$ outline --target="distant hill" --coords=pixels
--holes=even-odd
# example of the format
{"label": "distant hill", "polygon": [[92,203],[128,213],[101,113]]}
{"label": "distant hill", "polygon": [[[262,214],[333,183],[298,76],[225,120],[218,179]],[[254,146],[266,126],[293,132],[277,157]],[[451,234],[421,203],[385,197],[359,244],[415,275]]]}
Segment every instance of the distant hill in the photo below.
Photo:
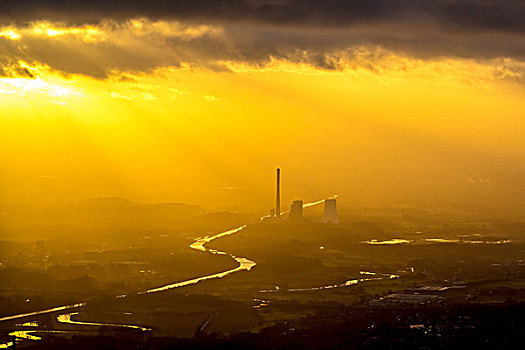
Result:
{"label": "distant hill", "polygon": [[0,207],[0,225],[46,225],[69,224],[95,225],[104,224],[137,224],[141,223],[151,225],[158,223],[168,223],[185,221],[193,217],[205,214],[205,212],[201,207],[182,203],[160,203],[148,204],[136,202],[121,198],[94,198],[43,210],[38,210],[23,206],[6,206]]}
{"label": "distant hill", "polygon": [[197,215],[201,215],[205,212],[201,207],[179,203],[160,203],[148,204],[136,202],[120,198],[97,198],[82,201],[60,207],[50,211],[49,216],[50,220],[55,223],[114,224],[121,224],[126,223],[135,224],[142,223],[151,225],[155,225],[161,223],[171,223],[177,221],[182,221]]}
{"label": "distant hill", "polygon": [[229,212],[206,212],[202,207],[180,203],[141,203],[122,198],[109,197],[89,199],[48,209],[35,210],[27,207],[0,207],[0,232],[3,239],[13,239],[32,238],[45,239],[51,237],[66,236],[79,234],[84,236],[102,234],[120,235],[123,231],[128,236],[133,232],[139,236],[148,231],[161,231],[166,230],[184,232],[212,232],[224,230],[249,222],[255,218],[249,215]]}

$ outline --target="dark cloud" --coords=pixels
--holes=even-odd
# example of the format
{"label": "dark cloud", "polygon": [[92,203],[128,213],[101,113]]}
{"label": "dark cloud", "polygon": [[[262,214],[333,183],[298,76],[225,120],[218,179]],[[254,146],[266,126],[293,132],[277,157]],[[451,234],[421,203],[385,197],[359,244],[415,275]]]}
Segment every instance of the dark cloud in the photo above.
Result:
{"label": "dark cloud", "polygon": [[[36,62],[48,65],[54,70],[69,74],[81,74],[101,79],[105,78],[114,71],[127,72],[149,72],[159,67],[180,67],[182,63],[193,68],[202,68],[218,71],[229,71],[225,62],[247,64],[257,67],[264,67],[276,59],[297,63],[305,63],[324,70],[338,70],[363,68],[375,72],[388,68],[384,66],[389,54],[393,54],[426,60],[440,59],[445,57],[472,59],[479,61],[510,58],[518,62],[525,62],[525,37],[498,32],[477,32],[467,35],[453,31],[439,30],[434,26],[422,24],[419,31],[413,32],[410,26],[388,23],[373,26],[365,25],[348,28],[318,28],[290,27],[285,30],[273,25],[250,24],[248,31],[245,24],[239,23],[224,25],[218,34],[213,30],[189,37],[184,34],[188,27],[175,26],[174,31],[136,33],[130,24],[117,24],[112,22],[98,25],[107,38],[100,41],[83,41],[81,36],[63,36],[58,39],[21,33],[20,40],[0,39],[0,67],[12,67],[18,59],[28,62]],[[521,67],[515,68],[506,64],[502,77],[514,69],[519,74],[523,73]],[[155,27],[156,22],[145,21],[143,25],[147,28]],[[11,68],[11,72],[23,73]]]}
{"label": "dark cloud", "polygon": [[[112,71],[147,71],[164,66],[178,67],[183,62],[194,67],[203,67],[217,71],[228,70],[222,61],[231,61],[263,67],[273,59],[281,59],[299,63],[305,63],[330,71],[360,66],[375,71],[381,50],[368,50],[366,56],[358,48],[363,47],[384,49],[399,54],[426,60],[447,57],[483,60],[510,58],[519,62],[525,62],[525,0],[330,0],[321,1],[305,0],[232,0],[226,1],[198,0],[186,1],[148,0],[83,1],[77,0],[21,0],[12,2],[0,1],[0,19],[5,23],[19,27],[32,20],[56,20],[75,25],[93,24],[108,32],[110,40],[89,42],[66,36],[56,40],[25,35],[19,42],[0,38],[0,67],[8,59],[15,57],[30,62],[41,62],[60,72],[83,74],[103,79]],[[170,20],[182,22],[174,31],[153,32],[137,35],[126,20],[139,17]],[[197,35],[184,34],[187,27],[212,24],[221,29],[219,33],[212,31]],[[154,23],[146,20],[146,25]]]}
{"label": "dark cloud", "polygon": [[150,40],[146,38],[142,41],[125,42],[118,44],[111,42],[87,43],[70,37],[63,38],[59,40],[45,39],[38,37],[31,37],[16,41],[3,40],[5,45],[0,45],[0,67],[14,67],[11,72],[19,76],[27,76],[23,71],[16,67],[16,61],[20,60],[30,63],[41,63],[49,66],[54,70],[67,74],[79,74],[101,79],[105,78],[113,71],[136,71],[147,72],[159,67],[167,66],[174,67],[179,67],[181,63],[176,59],[182,56],[174,54],[173,49],[163,44],[152,45]]}
{"label": "dark cloud", "polygon": [[1,1],[0,6],[0,17],[4,22],[46,19],[71,21],[98,21],[105,18],[120,19],[143,16],[158,19],[200,20],[233,21],[249,21],[282,25],[307,25],[327,27],[356,25],[364,22],[399,21],[409,21],[415,19],[422,19],[439,22],[448,25],[477,30],[496,30],[525,32],[525,3],[521,0],[327,0],[321,1],[313,0],[167,0],[18,0],[16,1]]}

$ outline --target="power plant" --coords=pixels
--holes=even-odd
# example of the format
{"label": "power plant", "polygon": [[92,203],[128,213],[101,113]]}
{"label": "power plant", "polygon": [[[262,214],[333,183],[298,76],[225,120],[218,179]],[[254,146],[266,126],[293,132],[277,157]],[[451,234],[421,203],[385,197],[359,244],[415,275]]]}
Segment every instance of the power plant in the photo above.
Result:
{"label": "power plant", "polygon": [[324,212],[322,222],[325,223],[335,223],[335,224],[339,223],[339,219],[337,211],[336,199],[334,198],[330,198],[332,199],[326,199],[324,202]]}
{"label": "power plant", "polygon": [[[336,224],[339,223],[339,219],[337,209],[336,198],[332,198],[324,200],[324,212],[322,220],[323,223],[332,223]],[[276,199],[275,208],[271,210],[268,218],[272,218],[279,219],[281,216],[281,190],[280,185],[281,181],[280,176],[280,168],[276,168]],[[291,204],[288,219],[293,220],[303,220],[303,211],[304,205],[303,200],[294,200]]]}

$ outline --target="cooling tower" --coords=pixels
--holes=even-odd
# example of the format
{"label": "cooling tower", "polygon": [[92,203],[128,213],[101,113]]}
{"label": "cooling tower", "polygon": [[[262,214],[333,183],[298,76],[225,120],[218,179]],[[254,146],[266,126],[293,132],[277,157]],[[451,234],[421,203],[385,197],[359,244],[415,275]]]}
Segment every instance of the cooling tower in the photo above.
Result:
{"label": "cooling tower", "polygon": [[292,202],[290,210],[289,219],[294,220],[301,220],[303,217],[303,200],[296,200]]}
{"label": "cooling tower", "polygon": [[339,219],[337,211],[336,199],[327,199],[325,200],[324,209],[324,213],[322,221],[324,223],[339,223]]}

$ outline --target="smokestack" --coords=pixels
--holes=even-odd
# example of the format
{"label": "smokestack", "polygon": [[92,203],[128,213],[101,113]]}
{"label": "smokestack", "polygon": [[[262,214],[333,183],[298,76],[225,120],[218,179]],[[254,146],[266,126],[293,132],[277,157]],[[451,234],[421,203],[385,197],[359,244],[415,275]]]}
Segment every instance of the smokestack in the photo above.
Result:
{"label": "smokestack", "polygon": [[280,177],[280,170],[281,169],[277,168],[277,179],[276,198],[275,218],[280,218]]}

